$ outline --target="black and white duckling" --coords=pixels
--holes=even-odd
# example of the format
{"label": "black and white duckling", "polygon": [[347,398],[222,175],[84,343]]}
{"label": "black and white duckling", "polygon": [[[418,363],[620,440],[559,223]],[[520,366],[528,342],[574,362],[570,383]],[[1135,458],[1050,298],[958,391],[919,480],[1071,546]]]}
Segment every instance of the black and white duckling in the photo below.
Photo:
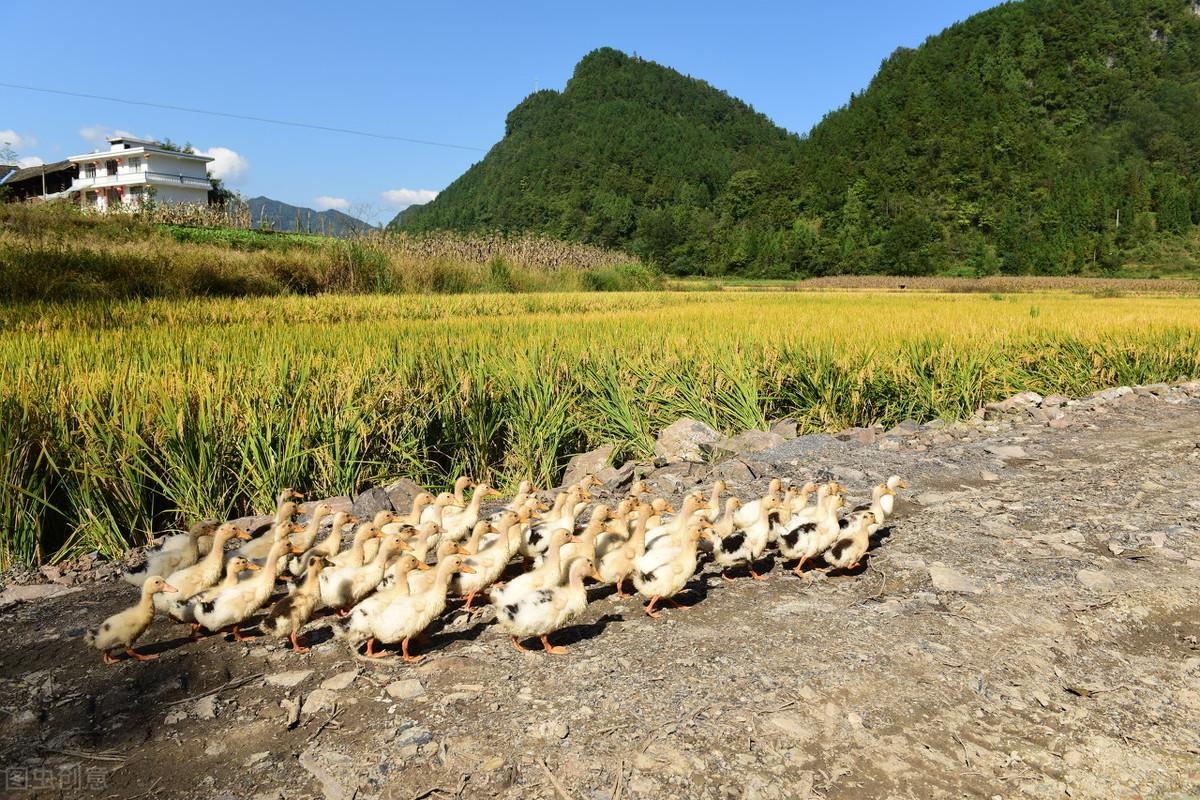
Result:
{"label": "black and white duckling", "polygon": [[870,535],[879,528],[879,520],[872,511],[866,510],[859,513],[851,519],[847,527],[824,553],[824,560],[834,569],[852,570],[857,568],[863,556],[868,550],[870,543]]}
{"label": "black and white duckling", "polygon": [[857,505],[850,510],[850,514],[856,514],[866,511],[871,511],[880,525],[891,515],[894,508],[896,491],[885,483],[881,483],[873,488],[871,501]]}
{"label": "black and white duckling", "polygon": [[554,508],[545,516],[531,525],[522,544],[521,553],[528,559],[533,560],[546,553],[549,545],[549,536],[558,529],[565,529],[572,533],[575,529],[577,516],[580,511],[579,491],[575,489],[568,492],[560,493],[556,500]]}
{"label": "black and white duckling", "polygon": [[225,577],[221,582],[214,586],[201,590],[185,600],[179,601],[175,606],[180,606],[183,610],[172,614],[175,618],[191,624],[193,638],[198,638],[199,624],[194,621],[194,610],[200,603],[214,599],[221,591],[237,585],[242,579],[241,574],[248,571],[261,571],[261,566],[241,556],[234,556],[225,563]]}
{"label": "black and white duckling", "polygon": [[744,503],[735,518],[737,525],[741,527],[748,527],[760,518],[761,505],[770,498],[776,498],[782,490],[782,480],[778,478],[772,478],[769,483],[768,490],[763,497]]}
{"label": "black and white duckling", "polygon": [[690,494],[684,499],[678,514],[669,520],[654,527],[651,520],[652,527],[648,528],[645,539],[645,550],[649,552],[662,544],[668,544],[674,539],[683,535],[692,521],[703,518],[702,511],[705,502],[703,498],[696,494]]}
{"label": "black and white duckling", "polygon": [[520,644],[522,639],[538,636],[546,653],[563,654],[568,652],[568,648],[551,645],[548,637],[583,612],[587,604],[587,595],[583,580],[589,574],[595,572],[595,567],[590,558],[579,557],[571,564],[565,583],[514,596],[509,596],[504,604],[497,607],[496,620],[509,634],[515,648],[524,652],[528,650]]}
{"label": "black and white duckling", "polygon": [[654,604],[663,599],[679,608],[673,596],[682,591],[696,571],[698,555],[698,542],[705,525],[704,521],[693,519],[678,537],[673,536],[663,545],[652,550],[648,549],[634,561],[633,582],[639,593],[650,600],[643,611],[649,616],[656,619],[660,614],[654,611]]}
{"label": "black and white duckling", "polygon": [[804,577],[802,569],[806,562],[824,552],[840,535],[842,528],[837,512],[845,506],[845,498],[839,494],[831,494],[819,502],[822,516],[815,521],[798,523],[792,527],[779,537],[778,544],[781,554],[787,559],[798,559],[793,571],[798,576]]}
{"label": "black and white duckling", "polygon": [[158,656],[142,654],[133,649],[133,644],[145,631],[153,621],[155,607],[153,597],[163,591],[175,592],[175,588],[159,575],[148,576],[142,585],[139,602],[132,607],[110,616],[96,628],[86,631],[85,643],[101,651],[104,664],[118,663],[111,651],[122,647],[127,655],[139,661],[154,660]]}
{"label": "black and white duckling", "polygon": [[240,626],[266,603],[274,589],[276,565],[280,558],[292,550],[285,536],[274,543],[259,574],[224,590],[211,600],[201,602],[194,610],[195,621],[213,633],[230,627],[235,641],[246,639],[240,632]]}
{"label": "black and white duckling", "polygon": [[295,653],[308,653],[310,648],[301,646],[298,640],[299,631],[308,623],[320,602],[320,592],[319,579],[322,572],[330,563],[322,556],[318,555],[310,558],[304,573],[305,579],[295,591],[279,600],[271,607],[260,625],[261,630],[266,634],[279,638],[288,637]]}
{"label": "black and white duckling", "polygon": [[158,549],[148,554],[143,564],[127,572],[122,576],[123,580],[132,585],[140,587],[150,575],[165,576],[196,563],[201,556],[200,538],[211,537],[219,525],[216,521],[206,520],[194,524],[185,532],[168,537]]}
{"label": "black and white duckling", "polygon": [[463,556],[455,554],[441,560],[434,571],[434,579],[427,591],[396,596],[381,609],[360,603],[351,613],[346,637],[357,654],[357,645],[366,641],[366,655],[372,659],[387,655],[374,649],[375,643],[394,644],[400,641],[403,660],[407,662],[419,661],[424,656],[412,656],[409,651],[411,640],[421,634],[445,609],[447,593],[451,579],[458,572],[470,572],[474,569],[466,564]]}
{"label": "black and white duckling", "polygon": [[755,569],[755,563],[762,555],[768,543],[774,514],[782,501],[777,495],[770,495],[760,500],[758,517],[748,525],[739,524],[739,504],[732,502],[737,499],[732,497],[726,505],[726,513],[722,520],[722,529],[730,530],[729,534],[719,534],[715,531],[708,536],[713,540],[713,559],[722,569],[722,578],[729,580],[728,570],[738,566],[746,566],[749,574],[754,580],[766,580],[765,576],[759,575]]}

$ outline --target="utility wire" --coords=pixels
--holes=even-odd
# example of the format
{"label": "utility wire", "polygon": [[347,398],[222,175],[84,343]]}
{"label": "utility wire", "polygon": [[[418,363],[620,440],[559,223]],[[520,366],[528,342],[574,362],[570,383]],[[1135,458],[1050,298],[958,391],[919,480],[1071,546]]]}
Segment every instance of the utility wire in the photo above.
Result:
{"label": "utility wire", "polygon": [[0,87],[51,94],[120,103],[125,104],[250,121],[352,135],[385,140],[471,151],[484,152],[485,148],[376,133],[351,129],[296,122],[263,117],[134,100],[4,82],[0,82]]}

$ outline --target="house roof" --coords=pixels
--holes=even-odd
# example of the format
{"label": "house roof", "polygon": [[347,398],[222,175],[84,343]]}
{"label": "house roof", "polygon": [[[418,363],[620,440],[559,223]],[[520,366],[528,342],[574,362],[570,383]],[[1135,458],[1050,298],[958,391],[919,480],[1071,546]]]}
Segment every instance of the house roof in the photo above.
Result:
{"label": "house roof", "polygon": [[10,167],[0,166],[0,185],[13,183],[35,177],[39,177],[43,174],[50,174],[70,169],[75,166],[69,160],[65,160],[43,165],[38,165],[25,168],[10,168],[15,170],[6,172]]}
{"label": "house roof", "polygon": [[104,161],[114,159],[148,154],[205,162],[214,161],[211,157],[162,149],[155,147],[135,147],[121,150],[100,151],[83,155],[70,156],[68,160],[72,162],[95,161]]}

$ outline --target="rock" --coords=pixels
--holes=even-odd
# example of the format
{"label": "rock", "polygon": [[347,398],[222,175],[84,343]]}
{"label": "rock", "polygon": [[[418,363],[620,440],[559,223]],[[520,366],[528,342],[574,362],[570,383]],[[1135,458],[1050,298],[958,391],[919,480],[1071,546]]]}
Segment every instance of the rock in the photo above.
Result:
{"label": "rock", "polygon": [[391,682],[384,689],[388,696],[394,699],[413,699],[421,696],[425,694],[425,690],[419,679],[411,678]]}
{"label": "rock", "polygon": [[839,440],[856,442],[863,445],[869,445],[874,444],[879,435],[879,430],[875,428],[867,428],[856,427],[845,429],[834,436]]}
{"label": "rock", "polygon": [[701,463],[684,461],[668,464],[654,471],[647,476],[646,480],[661,489],[665,489],[672,493],[681,491],[699,482],[707,470]]}
{"label": "rock", "polygon": [[250,767],[255,765],[267,759],[270,755],[270,751],[262,751],[250,755],[244,762],[243,766]]}
{"label": "rock", "polygon": [[80,591],[80,588],[71,588],[56,584],[31,584],[8,586],[0,595],[0,608],[20,602],[29,602],[56,597]]}
{"label": "rock", "polygon": [[596,478],[602,482],[604,489],[610,492],[618,492],[623,490],[633,483],[638,465],[637,461],[626,461],[620,468],[606,467],[595,474]]}
{"label": "rock", "polygon": [[799,434],[798,420],[789,417],[773,422],[770,426],[769,431],[786,439],[791,439],[796,438]]}
{"label": "rock", "polygon": [[702,444],[711,444],[721,439],[721,435],[704,423],[685,417],[673,423],[661,432],[655,444],[654,450],[656,457],[669,461],[703,461],[703,454],[700,448]]}
{"label": "rock", "polygon": [[1089,397],[1090,399],[1101,402],[1111,402],[1125,396],[1133,393],[1133,388],[1126,386],[1122,386],[1102,390],[1092,393]]}
{"label": "rock", "polygon": [[1070,427],[1072,421],[1067,417],[1061,414],[1047,421],[1047,426],[1056,430],[1064,430]]}
{"label": "rock", "polygon": [[204,720],[209,720],[217,718],[217,695],[210,695],[197,701],[193,707],[192,712],[197,718]]}
{"label": "rock", "polygon": [[413,501],[416,496],[426,491],[425,487],[406,477],[385,486],[384,491],[387,495],[393,508],[400,511],[405,512],[411,509]]}
{"label": "rock", "polygon": [[300,753],[298,760],[299,765],[316,778],[321,786],[321,791],[325,800],[350,800],[357,792],[352,793],[345,788],[332,773],[319,762],[319,751],[316,746],[312,746]]}
{"label": "rock", "polygon": [[1002,459],[1028,459],[1029,455],[1022,447],[1015,445],[989,445],[984,448],[986,452],[996,456]]}
{"label": "rock", "polygon": [[878,446],[881,451],[897,451],[901,449],[901,442],[895,438],[889,437],[881,440]]}
{"label": "rock", "polygon": [[332,709],[336,706],[338,698],[337,692],[324,688],[317,688],[308,693],[304,698],[303,707],[304,712],[310,714]]}
{"label": "rock", "polygon": [[982,590],[974,582],[957,571],[939,562],[933,562],[928,568],[934,588],[940,591],[967,594],[979,594]]}
{"label": "rock", "polygon": [[608,466],[615,449],[613,445],[606,445],[587,452],[574,455],[569,461],[563,475],[562,482],[564,486],[576,483],[587,475],[595,475]]}
{"label": "rock", "polygon": [[265,679],[268,684],[275,686],[289,688],[296,686],[313,674],[313,670],[299,670],[289,671],[268,675]]}
{"label": "rock", "polygon": [[350,498],[346,496],[338,496],[316,501],[309,501],[302,504],[298,507],[300,511],[306,518],[318,504],[327,504],[333,509],[333,513],[343,512],[350,513],[352,506],[352,502]]}
{"label": "rock", "polygon": [[1115,588],[1115,583],[1109,575],[1102,571],[1098,570],[1083,569],[1076,572],[1076,579],[1084,586],[1094,591],[1113,591]]}
{"label": "rock", "polygon": [[394,737],[394,741],[398,747],[413,746],[420,746],[432,741],[433,737],[430,731],[413,720],[407,720],[399,726]]}
{"label": "rock", "polygon": [[1200,380],[1194,380],[1179,384],[1178,388],[1181,390],[1194,397],[1200,397]]}
{"label": "rock", "polygon": [[700,449],[710,461],[720,461],[746,455],[750,455],[768,450],[783,444],[786,440],[781,435],[767,431],[749,430],[735,436],[715,442],[700,445]]}
{"label": "rock", "polygon": [[537,725],[531,730],[534,737],[548,740],[555,741],[567,738],[569,734],[569,726],[565,720],[550,720]]}
{"label": "rock", "polygon": [[357,670],[351,669],[332,676],[321,682],[320,687],[326,689],[337,691],[343,690],[349,687],[354,681],[358,674]]}
{"label": "rock", "polygon": [[802,741],[813,738],[817,733],[806,716],[796,712],[776,712],[766,716],[765,720],[767,724],[788,736]]}
{"label": "rock", "polygon": [[756,476],[755,472],[744,462],[736,459],[731,459],[720,464],[713,468],[710,476],[715,479],[719,478],[731,482],[745,483],[754,480]]}
{"label": "rock", "polygon": [[1044,408],[1056,408],[1067,405],[1070,401],[1070,398],[1058,394],[1045,397],[1040,405]]}
{"label": "rock", "polygon": [[268,531],[274,519],[272,515],[256,515],[238,518],[230,521],[236,526],[248,532],[253,536],[258,536]]}
{"label": "rock", "polygon": [[916,435],[920,430],[920,425],[914,420],[910,418],[904,420],[886,432],[886,436],[906,437]]}
{"label": "rock", "polygon": [[[352,509],[353,514],[364,520],[370,520],[381,511],[396,511],[387,492],[381,488],[373,488],[356,496],[353,500]],[[404,511],[409,510],[405,507]]]}

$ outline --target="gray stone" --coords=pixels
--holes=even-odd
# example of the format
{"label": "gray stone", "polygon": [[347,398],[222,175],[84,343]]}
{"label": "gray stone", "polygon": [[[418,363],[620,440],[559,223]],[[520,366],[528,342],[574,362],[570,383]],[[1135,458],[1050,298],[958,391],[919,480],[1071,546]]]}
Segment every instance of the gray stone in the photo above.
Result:
{"label": "gray stone", "polygon": [[731,482],[745,483],[754,480],[756,474],[744,461],[732,459],[723,462],[714,467],[711,473],[713,479],[719,478]]}
{"label": "gray stone", "polygon": [[419,679],[414,678],[392,681],[385,687],[384,691],[393,699],[414,699],[425,694],[425,690]]}
{"label": "gray stone", "polygon": [[1070,427],[1071,421],[1067,416],[1059,414],[1061,415],[1054,417],[1047,421],[1047,426],[1056,430],[1064,430]]}
{"label": "gray stone", "polygon": [[31,584],[9,586],[0,593],[0,608],[19,602],[29,602],[56,597],[80,591],[80,588],[70,588],[57,584]]}
{"label": "gray stone", "polygon": [[1067,405],[1070,401],[1070,398],[1058,394],[1045,397],[1041,404],[1043,408],[1055,408]]}
{"label": "gray stone", "polygon": [[1115,589],[1115,583],[1111,577],[1103,571],[1097,570],[1081,569],[1076,574],[1076,579],[1084,586],[1094,591],[1111,591]]}
{"label": "gray stone", "polygon": [[352,514],[368,521],[381,511],[396,511],[388,494],[384,489],[376,487],[358,495],[353,499]]}
{"label": "gray stone", "polygon": [[398,747],[413,746],[419,746],[431,742],[433,738],[430,731],[413,720],[408,720],[400,724],[395,734],[394,741]]}
{"label": "gray stone", "polygon": [[621,491],[633,483],[638,465],[637,461],[627,461],[619,467],[607,467],[596,473],[597,479],[601,481],[605,489],[611,492]]}
{"label": "gray stone", "polygon": [[563,475],[562,482],[564,486],[576,483],[588,475],[595,475],[608,467],[615,448],[611,445],[606,445],[587,452],[574,455],[569,461]]}
{"label": "gray stone", "polygon": [[306,670],[297,670],[278,673],[266,676],[265,680],[270,685],[287,688],[293,687],[301,683],[314,673],[312,669]]}
{"label": "gray stone", "polygon": [[799,435],[799,428],[797,420],[789,417],[773,422],[770,426],[769,430],[785,439],[792,439]]}
{"label": "gray stone", "polygon": [[978,594],[983,590],[970,579],[957,571],[939,562],[935,562],[928,567],[934,588],[940,591],[967,594]]}
{"label": "gray stone", "polygon": [[710,444],[721,440],[720,434],[706,424],[690,418],[682,418],[663,430],[656,441],[654,450],[656,457],[669,461],[703,461],[702,444]]}
{"label": "gray stone", "polygon": [[1102,390],[1092,393],[1088,398],[1102,402],[1111,402],[1125,396],[1133,393],[1133,388],[1126,386],[1122,386]]}
{"label": "gray stone", "polygon": [[338,693],[330,689],[322,688],[318,688],[313,690],[306,695],[303,702],[303,712],[310,714],[332,709],[336,706],[338,698]]}
{"label": "gray stone", "polygon": [[1195,381],[1190,381],[1179,384],[1178,388],[1194,397],[1200,396],[1200,380],[1193,380]]}
{"label": "gray stone", "polygon": [[214,694],[197,701],[193,707],[192,712],[197,718],[204,720],[209,720],[217,718],[217,705],[218,697]]}
{"label": "gray stone", "polygon": [[385,486],[384,490],[387,494],[393,509],[403,512],[409,511],[416,496],[426,491],[425,487],[406,477]]}
{"label": "gray stone", "polygon": [[777,447],[787,441],[781,435],[767,431],[749,430],[735,436],[724,439],[717,442],[702,444],[700,449],[710,461],[718,462],[723,460],[762,452]]}
{"label": "gray stone", "polygon": [[901,442],[897,438],[887,437],[879,441],[879,449],[883,451],[897,451],[901,449]]}
{"label": "gray stone", "polygon": [[1002,459],[1026,459],[1030,457],[1022,447],[1015,445],[989,445],[984,448],[987,453],[994,455]]}
{"label": "gray stone", "polygon": [[782,711],[768,714],[765,720],[768,725],[791,738],[802,740],[812,739],[818,733],[809,717],[800,713],[792,711]]}
{"label": "gray stone", "polygon": [[321,682],[320,687],[324,689],[328,689],[337,691],[346,689],[353,683],[358,674],[357,670],[351,669],[332,676]]}
{"label": "gray stone", "polygon": [[920,430],[920,424],[912,419],[906,419],[887,431],[888,436],[906,437],[916,435]]}
{"label": "gray stone", "polygon": [[866,428],[856,427],[854,428],[849,428],[835,434],[835,438],[845,441],[850,441],[865,445],[869,445],[874,444],[879,435],[879,430],[875,428]]}
{"label": "gray stone", "polygon": [[255,515],[238,518],[231,521],[235,526],[244,530],[254,536],[259,536],[268,531],[274,519],[273,515]]}
{"label": "gray stone", "polygon": [[299,510],[306,520],[316,506],[322,504],[327,504],[333,509],[332,513],[344,512],[349,513],[352,507],[352,502],[350,498],[346,496],[338,496],[321,500],[309,501],[304,503],[299,506]]}

